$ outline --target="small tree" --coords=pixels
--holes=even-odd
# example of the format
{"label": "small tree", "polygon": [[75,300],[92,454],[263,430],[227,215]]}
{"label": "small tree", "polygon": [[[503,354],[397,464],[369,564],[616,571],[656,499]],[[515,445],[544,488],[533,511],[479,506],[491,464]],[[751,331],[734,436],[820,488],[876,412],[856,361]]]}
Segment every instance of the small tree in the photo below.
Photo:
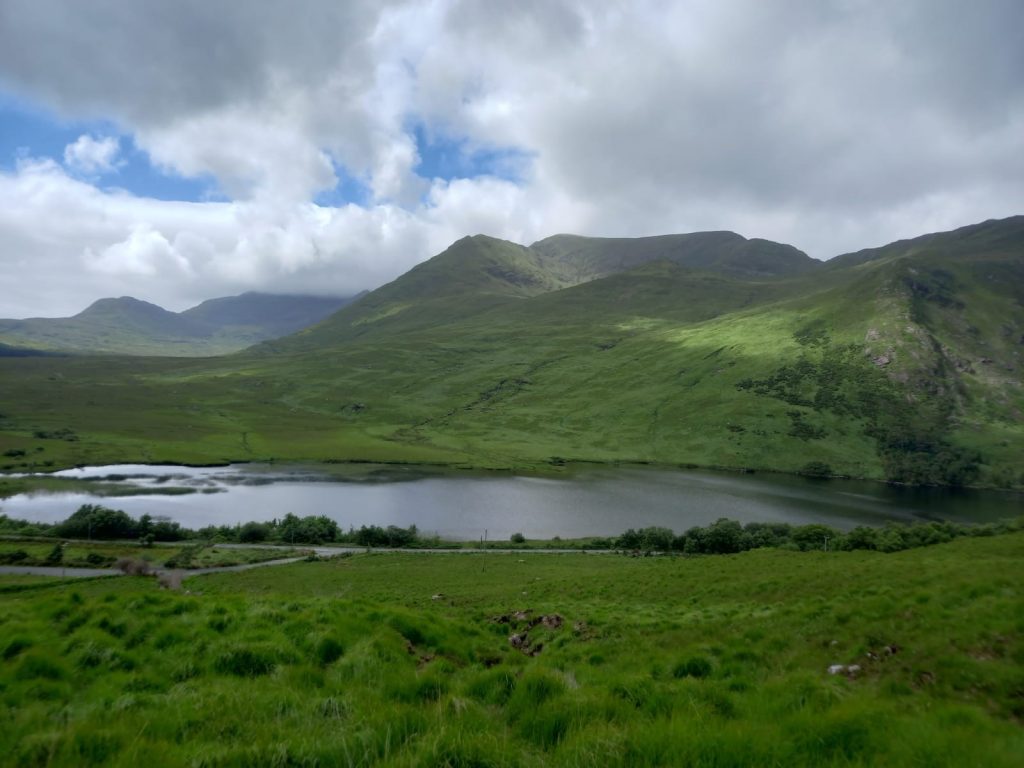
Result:
{"label": "small tree", "polygon": [[704,543],[706,547],[704,551],[715,554],[722,554],[735,553],[741,550],[743,528],[738,522],[722,518],[707,528]]}
{"label": "small tree", "polygon": [[55,527],[59,535],[70,538],[133,539],[138,537],[138,524],[123,511],[106,508],[100,505],[87,504],[82,506],[66,520]]}
{"label": "small tree", "polygon": [[827,526],[819,524],[809,524],[801,526],[797,526],[792,529],[791,539],[802,551],[819,550],[826,548],[826,540],[834,540],[840,535],[838,531]]}
{"label": "small tree", "polygon": [[45,560],[46,565],[51,566],[59,566],[63,562],[64,552],[64,543],[57,543],[46,557]]}
{"label": "small tree", "polygon": [[265,541],[268,537],[269,533],[269,526],[265,524],[257,522],[248,522],[240,527],[237,536],[239,542],[246,543],[256,543]]}
{"label": "small tree", "polygon": [[636,550],[641,548],[643,543],[643,538],[642,533],[630,528],[625,531],[616,539],[615,544],[616,548],[624,550]]}
{"label": "small tree", "polygon": [[649,551],[659,551],[664,552],[670,550],[672,546],[674,538],[674,532],[665,527],[651,526],[643,529],[639,532],[641,535],[642,549]]}

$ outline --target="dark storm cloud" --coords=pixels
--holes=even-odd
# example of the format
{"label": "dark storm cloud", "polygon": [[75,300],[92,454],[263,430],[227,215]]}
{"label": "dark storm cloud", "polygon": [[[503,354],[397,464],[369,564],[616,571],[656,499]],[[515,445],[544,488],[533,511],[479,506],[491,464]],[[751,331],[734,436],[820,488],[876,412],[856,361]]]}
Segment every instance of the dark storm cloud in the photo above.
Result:
{"label": "dark storm cloud", "polygon": [[369,57],[364,45],[386,3],[353,1],[237,2],[230,0],[88,0],[4,0],[0,5],[0,77],[10,85],[33,98],[41,97],[65,113],[112,116],[142,125],[175,119],[182,114],[216,109],[228,103],[264,98],[282,78],[313,82],[332,76],[342,65],[364,69]]}

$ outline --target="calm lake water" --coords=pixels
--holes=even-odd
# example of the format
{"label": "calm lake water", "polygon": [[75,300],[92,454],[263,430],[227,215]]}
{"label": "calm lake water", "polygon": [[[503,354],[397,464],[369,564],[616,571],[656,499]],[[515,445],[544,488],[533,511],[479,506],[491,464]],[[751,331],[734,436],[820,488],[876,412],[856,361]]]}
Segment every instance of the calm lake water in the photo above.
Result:
{"label": "calm lake water", "polygon": [[[165,516],[188,527],[279,518],[290,512],[299,515],[325,514],[343,526],[380,525],[418,526],[421,531],[455,539],[506,539],[517,531],[534,538],[618,535],[625,529],[656,525],[679,531],[726,517],[745,522],[825,523],[843,529],[892,521],[943,520],[982,522],[1024,515],[1024,495],[992,492],[900,488],[859,481],[819,480],[768,474],[743,475],[637,467],[585,469],[562,480],[492,474],[431,473],[421,468],[359,468],[356,476],[352,470],[241,465],[216,468],[200,468],[121,465],[63,471],[58,476],[94,480],[113,477],[139,488],[143,494],[106,498],[86,493],[20,495],[0,501],[0,513],[45,523],[64,519],[85,503],[100,503],[137,515]],[[192,493],[165,496],[152,492],[186,488]]]}

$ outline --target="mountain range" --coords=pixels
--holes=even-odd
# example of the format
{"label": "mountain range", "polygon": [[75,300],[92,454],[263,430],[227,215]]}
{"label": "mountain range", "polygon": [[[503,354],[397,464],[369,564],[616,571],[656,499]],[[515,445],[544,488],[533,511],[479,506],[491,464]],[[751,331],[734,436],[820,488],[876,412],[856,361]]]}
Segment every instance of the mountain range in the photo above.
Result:
{"label": "mountain range", "polygon": [[9,358],[0,369],[0,446],[25,451],[28,465],[154,461],[304,460],[433,462],[462,466],[553,471],[571,462],[630,462],[850,476],[917,484],[1024,485],[1019,459],[1024,453],[1024,216],[914,238],[820,262],[790,246],[719,231],[622,240],[559,235],[525,246],[480,235],[470,237],[308,328],[228,357],[169,361],[152,358]]}
{"label": "mountain range", "polygon": [[175,356],[208,356],[234,352],[264,340],[289,334],[320,321],[354,299],[334,297],[278,295],[250,292],[237,296],[212,299],[180,313],[171,312],[156,305],[130,297],[100,299],[72,318],[0,319],[0,356],[28,355],[35,351]]}

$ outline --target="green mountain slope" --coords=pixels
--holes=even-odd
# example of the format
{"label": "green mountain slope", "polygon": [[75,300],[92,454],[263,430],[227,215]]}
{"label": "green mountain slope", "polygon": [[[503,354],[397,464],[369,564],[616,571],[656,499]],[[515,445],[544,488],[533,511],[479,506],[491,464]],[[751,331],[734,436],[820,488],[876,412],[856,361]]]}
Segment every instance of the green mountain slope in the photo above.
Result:
{"label": "green mountain slope", "polygon": [[[475,466],[522,468],[555,467],[566,461],[623,461],[849,475],[914,483],[1022,484],[1019,456],[1024,452],[1024,396],[1021,379],[1024,327],[1024,243],[1020,217],[909,241],[818,267],[790,248],[715,232],[695,238],[704,249],[688,260],[641,240],[632,255],[627,241],[595,241],[593,254],[583,247],[589,238],[555,238],[576,250],[527,248],[484,237],[469,238],[308,330],[228,358],[191,361],[117,361],[17,360],[0,367],[0,402],[7,404],[0,440],[55,462],[269,459],[432,461]],[[58,434],[70,429],[79,440],[39,440],[33,433]],[[119,402],[118,412],[86,405],[98,399]],[[752,249],[746,270],[735,249]]]}
{"label": "green mountain slope", "polygon": [[683,267],[705,270],[741,278],[760,278],[788,276],[810,272],[823,265],[792,246],[759,239],[747,239],[733,232],[701,232],[697,233],[637,238],[593,238],[570,235],[557,235],[533,244],[530,248],[544,256],[552,271],[564,275],[569,282],[577,283],[631,269],[653,261],[668,261]]}
{"label": "green mountain slope", "polygon": [[[754,294],[777,295],[777,288],[765,284],[820,269],[822,264],[790,246],[762,240],[749,240],[729,231],[630,239],[590,238],[567,235],[554,236],[527,247],[481,235],[461,239],[445,251],[365,297],[362,301],[293,339],[269,345],[274,350],[311,350],[359,339],[380,338],[456,322],[503,323],[502,316],[531,316],[542,306],[549,307],[548,320],[558,323],[561,310],[573,304],[586,313],[592,302],[629,303],[645,306],[650,302],[649,290],[662,297],[658,305],[670,313],[684,302],[681,294],[671,295],[673,289],[688,291],[709,306],[719,303],[721,311],[734,303],[724,295],[745,290],[746,304],[755,300]],[[596,289],[596,293],[563,290],[615,275],[623,276]],[[706,280],[716,285],[711,291],[688,289]],[[696,282],[680,276],[693,275]]]}
{"label": "green mountain slope", "polygon": [[521,245],[481,235],[461,239],[437,256],[415,267],[394,281],[370,293],[316,327],[312,327],[290,339],[266,345],[268,349],[313,350],[336,345],[349,340],[399,334],[475,316],[480,313],[565,287],[572,284],[551,272],[538,253]]}
{"label": "green mountain slope", "polygon": [[210,300],[182,313],[170,312],[156,305],[129,297],[102,299],[71,318],[34,318],[23,320],[0,320],[0,340],[10,346],[70,352],[181,356],[207,356],[233,352],[267,339],[292,333],[320,321],[347,303],[349,299],[307,296],[288,296],[249,293],[239,296]]}

